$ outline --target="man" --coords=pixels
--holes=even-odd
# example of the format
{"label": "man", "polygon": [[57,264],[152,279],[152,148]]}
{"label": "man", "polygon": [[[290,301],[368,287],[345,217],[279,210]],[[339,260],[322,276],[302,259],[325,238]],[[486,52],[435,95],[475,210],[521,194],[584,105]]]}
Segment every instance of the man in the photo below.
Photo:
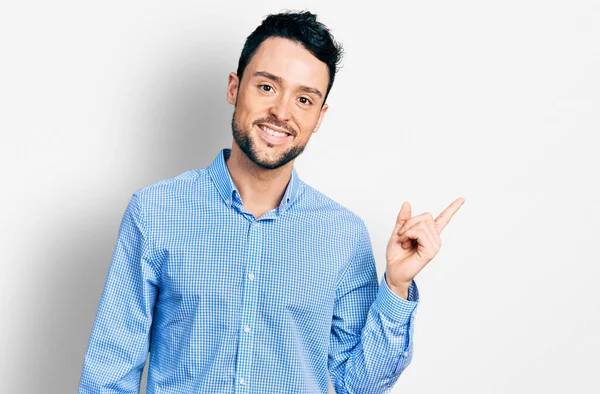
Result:
{"label": "man", "polygon": [[464,200],[456,200],[436,221],[429,213],[412,217],[409,203],[403,204],[387,249],[387,269],[379,285],[368,232],[362,219],[301,180],[292,165],[322,121],[328,107],[325,101],[333,83],[342,48],[312,13],[304,12],[269,15],[246,40],[236,73],[230,73],[226,99],[235,107],[232,121],[233,143],[231,149],[222,149],[208,168],[192,170],[135,191],[124,214],[84,361],[79,393],[138,393],[142,371],[150,350],[147,393],[327,393],[327,369],[337,393],[387,393],[412,359],[412,337],[419,292],[413,278],[437,252],[441,244],[439,233]]}

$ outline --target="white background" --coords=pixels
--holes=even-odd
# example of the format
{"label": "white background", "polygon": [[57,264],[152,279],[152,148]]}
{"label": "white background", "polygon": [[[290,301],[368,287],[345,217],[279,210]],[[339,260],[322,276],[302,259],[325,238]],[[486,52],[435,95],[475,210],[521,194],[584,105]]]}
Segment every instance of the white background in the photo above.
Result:
{"label": "white background", "polygon": [[221,148],[231,147],[231,106],[226,100],[227,74],[235,70],[244,41],[266,15],[287,8],[312,10],[344,46],[346,53],[328,101],[331,106],[320,129],[296,164],[302,179],[360,215],[368,224],[380,278],[385,270],[385,248],[397,214],[404,200],[412,203],[413,215],[430,212],[436,216],[458,196],[467,200],[442,233],[443,249],[417,277],[422,295],[416,322],[414,359],[393,389],[392,393],[599,393],[600,383],[593,377],[600,365],[600,309],[598,240],[600,216],[598,186],[600,114],[600,4],[596,1],[443,1],[346,3],[314,1],[217,2],[140,0],[104,2],[18,2],[0,7],[0,166],[1,170],[0,389],[2,393],[76,393],[84,355],[124,209],[132,193],[149,184],[210,163]]}

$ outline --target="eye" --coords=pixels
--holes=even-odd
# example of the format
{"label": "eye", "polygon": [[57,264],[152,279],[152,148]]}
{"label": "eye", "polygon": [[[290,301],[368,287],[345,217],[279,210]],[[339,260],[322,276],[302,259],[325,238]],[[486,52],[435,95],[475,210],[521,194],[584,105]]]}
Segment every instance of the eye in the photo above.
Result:
{"label": "eye", "polygon": [[306,97],[300,97],[301,101],[303,99],[307,101],[305,102],[301,102],[304,104],[312,104],[312,102]]}
{"label": "eye", "polygon": [[270,90],[261,89],[264,87],[267,87],[271,89],[273,88],[269,85],[265,84],[261,84],[260,86],[259,84],[259,88],[262,88],[260,89],[266,92],[269,92]]}

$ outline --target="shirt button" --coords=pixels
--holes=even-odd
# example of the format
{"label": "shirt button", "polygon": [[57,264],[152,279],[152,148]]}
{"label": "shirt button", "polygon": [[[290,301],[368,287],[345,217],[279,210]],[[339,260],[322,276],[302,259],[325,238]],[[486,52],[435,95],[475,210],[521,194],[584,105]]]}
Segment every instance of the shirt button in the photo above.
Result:
{"label": "shirt button", "polygon": [[248,277],[249,280],[253,280],[254,278],[254,274],[250,273],[249,273],[247,277]]}
{"label": "shirt button", "polygon": [[258,221],[254,221],[256,222],[252,222],[252,226],[257,227],[258,225]]}
{"label": "shirt button", "polygon": [[245,326],[244,329],[245,332],[249,332],[250,330],[251,329],[247,326]]}
{"label": "shirt button", "polygon": [[240,380],[240,384],[242,385],[246,385],[244,384],[246,383],[244,378],[241,378]]}
{"label": "shirt button", "polygon": [[405,351],[403,354],[404,357],[408,357],[409,353],[408,351]]}
{"label": "shirt button", "polygon": [[229,206],[231,204],[231,200],[227,199],[229,200],[226,200],[226,202]]}

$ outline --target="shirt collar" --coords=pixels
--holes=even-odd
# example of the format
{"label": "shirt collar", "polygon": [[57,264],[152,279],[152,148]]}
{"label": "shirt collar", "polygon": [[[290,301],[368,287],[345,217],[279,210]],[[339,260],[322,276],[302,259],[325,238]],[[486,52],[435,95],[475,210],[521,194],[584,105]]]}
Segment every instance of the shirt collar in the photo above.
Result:
{"label": "shirt collar", "polygon": [[[238,190],[233,181],[226,165],[226,161],[229,157],[231,152],[230,148],[224,148],[218,153],[216,157],[208,168],[209,174],[225,203],[230,207],[237,198],[241,203],[241,197]],[[279,206],[279,211],[281,212],[293,203],[299,194],[301,182],[294,165],[292,169],[291,177]]]}

